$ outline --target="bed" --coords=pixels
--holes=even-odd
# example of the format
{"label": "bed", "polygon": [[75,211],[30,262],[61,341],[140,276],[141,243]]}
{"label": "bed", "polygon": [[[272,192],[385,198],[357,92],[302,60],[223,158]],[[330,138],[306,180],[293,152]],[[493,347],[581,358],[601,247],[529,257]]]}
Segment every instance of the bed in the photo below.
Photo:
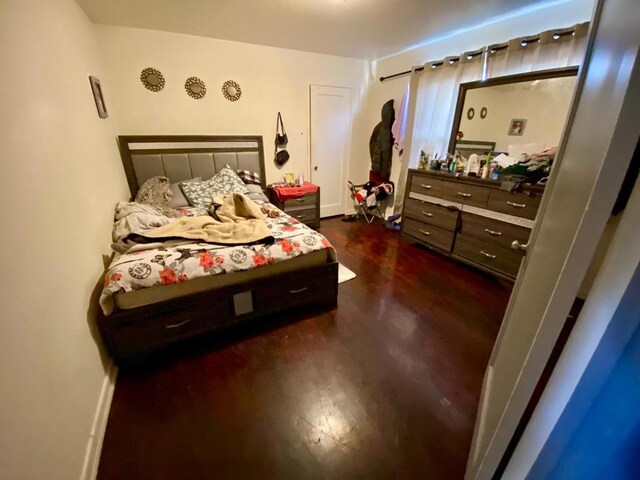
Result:
{"label": "bed", "polygon": [[[285,310],[315,304],[335,308],[337,303],[338,265],[333,247],[322,235],[280,211],[279,217],[265,220],[275,240],[272,244],[259,244],[226,246],[196,241],[166,241],[158,245],[154,243],[115,254],[107,271],[100,301],[98,325],[108,351],[116,363],[137,360],[177,342],[243,322],[275,315]],[[236,170],[247,170],[259,173],[262,191],[266,186],[262,136],[120,136],[118,140],[124,168],[133,199],[142,183],[153,176],[165,176],[175,183],[199,177],[207,179],[227,165]],[[248,194],[256,203],[275,209],[260,191]]]}

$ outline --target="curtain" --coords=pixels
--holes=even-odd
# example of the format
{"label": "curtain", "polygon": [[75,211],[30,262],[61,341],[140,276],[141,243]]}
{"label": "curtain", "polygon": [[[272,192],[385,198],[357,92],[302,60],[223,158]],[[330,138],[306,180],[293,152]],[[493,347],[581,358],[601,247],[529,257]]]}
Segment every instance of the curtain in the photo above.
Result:
{"label": "curtain", "polygon": [[488,78],[492,78],[549,69],[581,65],[584,56],[587,40],[587,26],[582,24],[563,31],[555,30],[544,32],[534,37],[524,37],[512,40],[505,44],[489,46],[488,73]]}

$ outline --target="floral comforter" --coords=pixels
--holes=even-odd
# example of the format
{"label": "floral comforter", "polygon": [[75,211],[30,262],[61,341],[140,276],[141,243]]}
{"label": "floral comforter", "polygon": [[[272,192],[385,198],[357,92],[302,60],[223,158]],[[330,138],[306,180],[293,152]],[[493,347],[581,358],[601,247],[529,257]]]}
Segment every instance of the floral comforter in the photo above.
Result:
{"label": "floral comforter", "polygon": [[[116,255],[105,275],[100,304],[106,316],[114,310],[113,295],[117,292],[126,292],[161,285],[166,285],[189,281],[195,278],[243,271],[264,266],[322,249],[331,249],[331,256],[335,259],[335,251],[325,237],[281,211],[279,217],[269,218],[265,220],[275,239],[275,243],[232,246],[226,246],[187,240],[177,240],[149,243],[134,243],[128,238],[124,242],[123,223],[129,228],[134,224],[139,233],[146,228],[152,229],[165,222],[163,218],[154,218],[148,208],[138,209],[137,204],[121,202],[116,209],[116,222],[114,226],[114,248]],[[260,200],[253,200],[260,204],[266,204],[273,209],[277,209],[272,205]]]}

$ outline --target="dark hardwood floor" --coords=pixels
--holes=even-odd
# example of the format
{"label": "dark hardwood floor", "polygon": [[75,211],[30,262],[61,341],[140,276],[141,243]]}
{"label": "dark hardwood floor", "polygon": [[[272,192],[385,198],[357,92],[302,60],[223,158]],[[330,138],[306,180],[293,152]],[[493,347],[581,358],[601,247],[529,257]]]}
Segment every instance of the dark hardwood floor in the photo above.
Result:
{"label": "dark hardwood floor", "polygon": [[511,290],[510,285],[421,248],[402,242],[398,233],[386,230],[382,224],[346,223],[333,219],[322,222],[321,231],[336,247],[340,261],[358,274],[357,278],[339,286],[338,310],[327,312],[307,310],[245,326],[183,345],[143,366],[120,371],[103,446],[98,479],[109,479],[218,479],[304,480],[363,479],[462,479],[470,443],[483,375]]}

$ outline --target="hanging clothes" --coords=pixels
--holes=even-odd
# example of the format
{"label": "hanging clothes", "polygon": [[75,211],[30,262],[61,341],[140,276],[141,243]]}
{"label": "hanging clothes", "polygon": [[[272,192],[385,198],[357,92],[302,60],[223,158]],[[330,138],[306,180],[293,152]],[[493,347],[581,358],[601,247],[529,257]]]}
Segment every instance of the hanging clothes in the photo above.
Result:
{"label": "hanging clothes", "polygon": [[400,156],[402,156],[404,149],[404,144],[406,129],[408,110],[410,91],[410,83],[408,82],[405,89],[403,97],[398,116],[396,117],[392,127],[392,133],[394,140],[394,145],[398,151]]}
{"label": "hanging clothes", "polygon": [[379,175],[378,177],[388,181],[391,171],[392,149],[394,142],[394,138],[391,129],[395,119],[395,113],[393,105],[394,101],[392,98],[383,105],[381,113],[382,121],[376,125],[372,133],[370,140],[371,170]]}

